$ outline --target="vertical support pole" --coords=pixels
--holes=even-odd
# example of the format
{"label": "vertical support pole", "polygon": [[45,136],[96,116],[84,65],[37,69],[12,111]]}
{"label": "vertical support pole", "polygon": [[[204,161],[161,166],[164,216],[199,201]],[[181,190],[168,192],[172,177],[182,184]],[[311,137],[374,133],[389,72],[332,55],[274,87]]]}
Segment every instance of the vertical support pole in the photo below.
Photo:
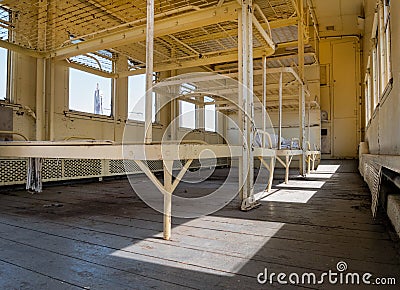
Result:
{"label": "vertical support pole", "polygon": [[271,157],[270,163],[269,178],[268,182],[267,191],[268,193],[271,190],[272,186],[274,172],[275,164],[275,157]]}
{"label": "vertical support pole", "polygon": [[[46,60],[38,57],[37,62],[36,90],[36,140],[45,140],[46,134],[46,122],[45,109],[46,100]],[[47,38],[46,40],[47,30],[46,20],[47,18],[47,0],[38,1],[38,9],[37,32],[37,47],[41,50],[45,50],[46,46]]]}
{"label": "vertical support pole", "polygon": [[278,120],[279,124],[278,127],[278,149],[281,149],[282,137],[282,108],[283,90],[283,74],[281,71],[279,81],[279,101]]}
{"label": "vertical support pole", "polygon": [[198,97],[198,102],[199,100],[197,107],[196,114],[197,128],[205,128],[205,114],[204,110],[205,110],[204,100],[204,96],[200,96],[202,97]]}
{"label": "vertical support pole", "polygon": [[45,83],[46,61],[42,58],[37,58],[37,64],[36,87],[36,140],[45,140]]}
{"label": "vertical support pole", "polygon": [[299,134],[300,144],[304,153],[300,157],[300,174],[304,176],[306,168],[306,157],[305,152],[306,148],[305,137],[305,97],[304,74],[304,4],[303,0],[297,0],[299,16],[298,14],[298,66],[299,76],[302,82],[300,85],[299,92]]}
{"label": "vertical support pole", "polygon": [[[238,104],[240,107],[238,111],[238,121],[239,129],[244,137],[242,138],[246,138],[246,117],[244,112],[246,103],[246,99],[244,97],[244,92],[243,88],[244,84],[244,57],[245,45],[243,45],[245,40],[244,33],[244,28],[245,26],[243,22],[245,21],[243,18],[243,4],[242,8],[238,10],[238,78],[239,82],[238,86]],[[247,188],[245,183],[247,178],[247,174],[244,169],[247,165],[247,151],[245,145],[246,144],[242,144],[242,155],[239,159],[239,169],[238,167],[239,175],[239,185],[242,185],[241,192],[240,191],[242,202],[247,196]]]}
{"label": "vertical support pole", "polygon": [[164,195],[164,210],[163,215],[164,213],[163,219],[164,225],[163,236],[165,240],[169,240],[171,236],[171,222],[172,200],[172,175],[173,161],[168,160],[164,160],[163,162],[164,170],[164,190],[165,188]]}
{"label": "vertical support pole", "polygon": [[243,184],[241,195],[242,199],[242,204],[241,208],[244,210],[251,208],[254,201],[252,200],[253,194],[253,166],[254,162],[253,157],[253,134],[252,130],[253,128],[252,121],[254,118],[254,109],[252,89],[253,89],[253,52],[252,29],[252,0],[242,0],[242,6],[238,16],[239,19],[238,24],[238,46],[239,90],[239,104],[241,107],[239,111],[239,118],[240,128],[247,144],[243,144],[243,149],[239,164],[239,176],[240,184]]}
{"label": "vertical support pole", "polygon": [[288,184],[289,182],[289,175],[290,165],[289,156],[287,155],[284,157],[286,158],[285,161],[286,161],[285,164],[286,164],[285,169],[285,184]]}
{"label": "vertical support pole", "polygon": [[[170,118],[168,121],[171,125],[169,126],[171,131],[169,132],[170,138],[170,140],[178,140],[179,120],[176,122],[172,122],[179,114],[179,101],[175,98],[179,92],[179,90],[175,84],[172,89],[173,91],[174,97],[170,102],[170,108],[171,106],[170,113]],[[171,59],[175,59],[176,55],[175,49],[173,47],[171,50]],[[172,70],[171,69],[170,74],[171,77],[175,77],[177,74],[177,70]]]}
{"label": "vertical support pole", "polygon": [[[49,107],[48,120],[48,140],[53,141],[55,140],[55,125],[54,127],[55,119],[55,73],[55,61],[52,59],[48,60],[50,68],[49,69],[50,82],[49,93],[49,102],[48,109]],[[55,47],[56,43],[56,29],[57,7],[57,1],[48,1],[48,29],[50,30],[48,34],[50,37],[49,41],[51,45],[51,47]]]}
{"label": "vertical support pole", "polygon": [[252,200],[254,193],[254,154],[253,156],[254,148],[254,137],[253,133],[255,129],[254,122],[254,110],[253,87],[253,76],[254,72],[253,65],[253,27],[252,29],[253,21],[253,0],[248,0],[247,7],[247,47],[248,52],[246,56],[248,64],[247,65],[247,93],[248,93],[247,97],[248,101],[247,114],[248,121],[247,126],[248,138],[247,136],[249,149],[248,151],[249,157],[249,175],[248,180],[249,196]]}
{"label": "vertical support pole", "polygon": [[[267,86],[266,74],[267,66],[267,57],[263,54],[262,61],[262,129],[263,133],[262,136],[262,147],[264,147],[266,143],[266,138],[265,134],[266,130],[266,112]],[[272,144],[269,145],[272,146]]]}
{"label": "vertical support pole", "polygon": [[153,62],[154,40],[154,0],[147,0],[147,16],[146,39],[146,86],[145,109],[145,143],[148,144],[152,142],[152,97],[153,75]]}
{"label": "vertical support pole", "polygon": [[312,166],[311,169],[313,173],[315,170],[315,163],[316,155],[314,154],[312,154]]}
{"label": "vertical support pole", "polygon": [[311,103],[309,103],[307,107],[307,120],[308,118],[307,123],[308,124],[307,127],[308,130],[307,135],[307,140],[311,145],[311,114],[310,116],[311,112]]}

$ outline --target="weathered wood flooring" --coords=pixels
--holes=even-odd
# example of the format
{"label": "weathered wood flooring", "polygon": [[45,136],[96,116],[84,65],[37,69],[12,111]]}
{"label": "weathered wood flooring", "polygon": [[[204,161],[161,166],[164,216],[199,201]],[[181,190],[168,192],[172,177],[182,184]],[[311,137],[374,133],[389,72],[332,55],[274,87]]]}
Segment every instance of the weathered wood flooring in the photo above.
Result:
{"label": "weathered wood flooring", "polygon": [[[237,200],[214,214],[195,219],[173,219],[172,241],[162,240],[162,215],[150,208],[134,194],[126,179],[91,183],[46,187],[43,193],[33,195],[24,191],[8,191],[0,193],[0,289],[72,289],[79,288],[102,289],[146,289],[150,288],[173,289],[193,288],[198,289],[257,289],[270,288],[293,289],[294,285],[260,285],[255,277],[266,268],[272,272],[298,273],[335,271],[338,261],[345,261],[350,272],[370,272],[375,277],[395,277],[400,284],[399,244],[387,219],[381,215],[374,220],[371,216],[369,191],[357,171],[356,161],[334,161],[324,161],[317,173],[306,179],[292,177],[288,185],[282,184],[283,176],[277,176],[273,192],[264,199],[260,208],[247,212],[239,212]],[[211,189],[215,181],[211,180],[200,184],[183,184],[178,187],[179,191],[196,193]],[[329,288],[334,286],[327,284],[321,285],[300,285],[304,288]],[[335,285],[339,290],[349,287]]]}

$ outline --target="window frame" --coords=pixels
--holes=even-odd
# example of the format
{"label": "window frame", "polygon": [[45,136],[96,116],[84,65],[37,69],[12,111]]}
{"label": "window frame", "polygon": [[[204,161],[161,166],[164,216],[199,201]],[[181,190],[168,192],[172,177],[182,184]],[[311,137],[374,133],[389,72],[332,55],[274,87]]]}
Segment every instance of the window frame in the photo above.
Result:
{"label": "window frame", "polygon": [[[153,103],[154,109],[154,114],[152,114],[152,124],[156,124],[154,125],[160,124],[160,115],[158,111],[159,107],[159,99],[157,93],[153,91],[153,97],[154,105]],[[127,112],[127,120],[128,122],[144,124],[146,122],[143,120],[141,120],[130,118],[129,117],[131,113],[130,110],[129,101],[130,97],[129,90],[129,78],[141,75],[146,75],[144,74],[135,74],[137,75],[132,75],[127,77],[127,95],[128,101],[127,99],[128,104],[126,114]],[[153,85],[154,85],[158,82],[159,78],[159,73],[157,72],[153,72]]]}
{"label": "window frame", "polygon": [[[208,104],[205,102],[204,109],[204,129],[206,132],[213,133],[217,132],[217,124],[218,126],[217,117],[217,107],[215,101],[216,100],[209,96],[204,96],[204,102],[205,100],[206,102],[206,98],[208,98],[214,101],[214,103],[212,104]],[[206,126],[207,120],[207,106],[214,106],[214,129],[212,130],[208,130]]]}
{"label": "window frame", "polygon": [[385,96],[393,81],[393,75],[391,61],[391,45],[390,12],[390,1],[386,0],[379,0],[374,18],[375,25],[374,25],[371,37],[373,41],[372,54],[372,70],[374,75],[377,79],[374,83],[374,110]]}
{"label": "window frame", "polygon": [[[185,130],[194,130],[198,129],[198,117],[196,111],[198,110],[198,106],[195,104],[191,102],[189,102],[185,100],[180,100],[178,101],[179,111],[179,118],[178,122],[179,124],[179,128]],[[193,112],[193,116],[194,120],[193,121],[194,125],[192,129],[192,127],[184,126],[182,123],[182,105],[183,103],[187,103],[191,105],[194,105],[194,110],[188,112]]]}
{"label": "window frame", "polygon": [[[11,57],[12,53],[9,49],[3,48],[6,52],[5,62],[6,66],[5,70],[6,74],[5,79],[5,92],[4,99],[0,99],[0,102],[5,103],[12,103],[11,85],[11,73],[12,69],[11,65],[12,65]],[[12,11],[4,7],[0,7],[3,11],[8,13],[8,16],[9,28],[5,27],[2,28],[8,30],[7,35],[7,39],[5,40],[9,41],[12,39],[11,28],[11,24],[13,19],[13,15]]]}
{"label": "window frame", "polygon": [[[109,78],[102,76],[83,70],[71,67],[68,67],[67,72],[68,88],[67,101],[65,105],[67,110],[64,112],[68,114],[66,115],[88,116],[91,118],[106,119],[114,119],[115,97],[115,79],[113,78]],[[70,88],[71,84],[71,69],[73,69],[80,72],[85,73],[110,80],[111,84],[110,85],[110,100],[111,98],[110,107],[110,115],[102,114],[97,114],[93,112],[88,112],[80,110],[72,109],[71,108],[70,103],[71,99],[70,96],[71,92]]]}

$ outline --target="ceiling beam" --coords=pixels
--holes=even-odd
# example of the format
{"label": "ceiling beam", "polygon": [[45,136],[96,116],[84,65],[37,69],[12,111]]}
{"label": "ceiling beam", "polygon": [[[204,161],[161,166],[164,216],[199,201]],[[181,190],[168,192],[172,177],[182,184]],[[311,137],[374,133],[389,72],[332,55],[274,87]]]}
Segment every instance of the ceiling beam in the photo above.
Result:
{"label": "ceiling beam", "polygon": [[[159,20],[155,22],[155,27],[154,36],[158,37],[209,25],[231,20],[237,19],[238,13],[237,9],[240,5],[235,2],[231,2],[231,3],[218,7],[207,8],[197,11],[187,13],[180,15]],[[146,24],[111,33],[104,36],[100,36],[75,44],[66,46],[55,50],[49,53],[49,57],[57,59],[63,59],[74,56],[103,49],[111,48],[146,40]]]}
{"label": "ceiling beam", "polygon": [[[180,69],[195,67],[226,62],[234,62],[238,60],[238,51],[233,51],[223,55],[209,57],[205,57],[192,60],[177,62],[179,63],[163,64],[154,64],[154,71],[160,72],[165,71]],[[253,52],[253,58],[260,58],[264,55],[268,56],[273,54],[274,50],[271,48],[256,48]],[[132,71],[118,73],[117,77],[124,77],[141,74],[145,73],[145,69],[140,69]]]}
{"label": "ceiling beam", "polygon": [[82,65],[73,62],[69,62],[65,60],[61,60],[63,61],[59,61],[59,63],[67,67],[76,69],[82,71],[92,74],[102,77],[109,78],[115,78],[116,76],[115,74],[111,73],[109,73],[95,69]]}
{"label": "ceiling beam", "polygon": [[0,47],[4,48],[8,50],[23,54],[24,55],[25,55],[37,58],[45,58],[45,53],[35,50],[23,47],[23,46],[12,43],[7,41],[1,40],[0,41]]}

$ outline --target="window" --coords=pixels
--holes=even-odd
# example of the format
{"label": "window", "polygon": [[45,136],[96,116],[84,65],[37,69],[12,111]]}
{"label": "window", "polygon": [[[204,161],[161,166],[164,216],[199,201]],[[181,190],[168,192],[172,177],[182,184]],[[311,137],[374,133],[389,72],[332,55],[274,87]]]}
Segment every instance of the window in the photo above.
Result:
{"label": "window", "polygon": [[185,101],[179,101],[180,112],[179,119],[179,126],[184,128],[195,129],[196,127],[196,113],[195,115],[196,106],[195,104]]}
{"label": "window", "polygon": [[[0,48],[0,100],[5,100],[7,97],[7,89],[8,69],[8,53],[7,49]],[[0,40],[9,40],[9,29],[11,29],[11,21],[10,12],[6,9],[0,6]]]}
{"label": "window", "polygon": [[7,50],[2,48],[0,48],[0,100],[5,100],[7,95],[7,72],[8,68],[7,59]]}
{"label": "window", "polygon": [[[145,120],[145,105],[146,83],[146,77],[145,73],[140,75],[128,76],[128,119],[132,120],[144,122]],[[157,93],[153,92],[152,101],[152,123],[156,122],[157,102],[156,94]],[[158,75],[154,74],[153,81],[155,81]]]}
{"label": "window", "polygon": [[69,110],[108,116],[111,116],[112,112],[112,79],[102,77],[92,74],[71,68],[69,70]]}
{"label": "window", "polygon": [[[187,101],[180,100],[179,103],[179,126],[184,128],[195,129],[196,127],[196,106],[194,103]],[[180,95],[186,95],[195,92],[196,88],[197,87],[189,83],[184,83],[180,85],[179,92]],[[195,101],[196,100],[192,97],[189,98],[194,100]]]}
{"label": "window", "polygon": [[[213,99],[209,97],[204,97],[205,107],[205,130],[208,131],[215,132],[216,130],[216,115],[215,104]],[[208,103],[213,103],[211,104],[206,104]]]}
{"label": "window", "polygon": [[372,51],[372,65],[373,87],[373,110],[377,106],[382,97],[387,93],[390,87],[392,79],[391,54],[390,17],[390,0],[379,0],[376,12],[374,18],[372,37],[374,44]]}
{"label": "window", "polygon": [[372,81],[370,65],[369,66],[370,58],[368,61],[367,72],[365,76],[365,82],[364,80],[365,90],[365,125],[367,126],[369,121],[371,118],[372,111],[372,107],[371,105],[373,92],[372,91]]}

